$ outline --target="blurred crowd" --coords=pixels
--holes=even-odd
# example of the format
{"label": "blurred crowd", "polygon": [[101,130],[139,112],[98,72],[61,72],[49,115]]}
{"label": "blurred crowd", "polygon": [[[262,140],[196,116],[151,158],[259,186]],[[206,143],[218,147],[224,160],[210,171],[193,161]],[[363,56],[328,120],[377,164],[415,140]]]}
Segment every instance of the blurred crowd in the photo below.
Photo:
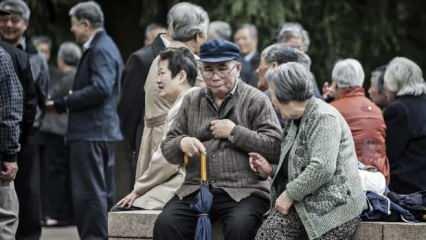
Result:
{"label": "blurred crowd", "polygon": [[[155,22],[146,26],[144,44],[124,62],[117,46],[104,28],[104,15],[99,5],[92,1],[79,3],[69,10],[71,30],[75,39],[60,44],[56,56],[52,56],[52,42],[48,34],[32,37],[27,36],[31,11],[23,0],[2,0],[0,4],[0,190],[0,239],[40,239],[42,226],[76,225],[81,239],[108,239],[107,221],[108,211],[163,209],[154,227],[154,239],[193,239],[197,215],[191,205],[196,200],[200,182],[200,157],[207,157],[208,187],[214,198],[209,216],[224,222],[224,239],[349,239],[360,222],[360,216],[372,207],[367,202],[371,192],[385,198],[391,194],[412,194],[426,190],[426,86],[422,71],[415,62],[405,57],[396,57],[366,74],[361,63],[350,55],[338,60],[330,73],[331,81],[319,86],[311,69],[309,32],[298,22],[286,22],[281,26],[273,43],[261,50],[258,46],[260,36],[255,25],[248,23],[239,24],[235,30],[225,21],[210,21],[208,14],[201,6],[184,2],[175,4],[167,14],[167,27]],[[122,140],[131,150],[125,156],[134,184],[130,193],[122,199],[115,199],[116,145]]]}

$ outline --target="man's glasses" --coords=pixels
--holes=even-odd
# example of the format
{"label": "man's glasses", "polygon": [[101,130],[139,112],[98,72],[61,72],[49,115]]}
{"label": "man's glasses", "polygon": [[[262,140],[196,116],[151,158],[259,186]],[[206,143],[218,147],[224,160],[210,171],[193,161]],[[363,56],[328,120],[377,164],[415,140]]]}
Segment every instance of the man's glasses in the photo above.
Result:
{"label": "man's glasses", "polygon": [[221,66],[217,68],[209,67],[203,67],[202,72],[203,77],[209,79],[214,77],[214,74],[217,74],[218,77],[222,78],[227,76],[228,75],[235,69],[236,65],[236,64],[229,68],[228,66]]}

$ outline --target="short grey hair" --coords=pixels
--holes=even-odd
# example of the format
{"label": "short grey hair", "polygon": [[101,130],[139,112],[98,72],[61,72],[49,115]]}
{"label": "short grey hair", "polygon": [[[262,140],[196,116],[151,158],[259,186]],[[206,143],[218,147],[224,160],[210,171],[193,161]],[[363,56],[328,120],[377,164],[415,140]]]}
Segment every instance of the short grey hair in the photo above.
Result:
{"label": "short grey hair", "polygon": [[250,35],[251,35],[251,37],[257,40],[258,38],[258,34],[257,27],[253,24],[246,23],[242,25],[238,28],[237,32],[238,31],[241,30],[246,29],[248,30]]}
{"label": "short grey hair", "polygon": [[148,25],[145,30],[145,36],[147,36],[149,32],[156,30],[164,30],[165,33],[167,30],[164,26],[158,23],[152,23]]}
{"label": "short grey hair", "polygon": [[200,33],[207,37],[209,21],[208,13],[201,7],[197,5],[190,3],[186,2],[182,2],[174,5],[169,11],[167,16],[168,28],[172,38],[175,40],[185,42],[194,39],[195,36]]}
{"label": "short grey hair", "polygon": [[230,40],[232,35],[232,29],[229,23],[222,21],[214,21],[210,23],[209,28],[209,38],[214,39],[219,39]]}
{"label": "short grey hair", "polygon": [[395,57],[390,63],[387,67],[384,78],[385,87],[391,91],[396,93],[397,96],[410,95],[418,96],[421,95],[426,94],[426,85],[424,81],[422,71],[418,65],[414,62],[407,58],[401,57]]}
{"label": "short grey hair", "polygon": [[25,2],[21,0],[5,0],[0,2],[0,9],[10,13],[17,14],[25,20],[28,21],[30,20],[31,11],[26,2]]}
{"label": "short grey hair", "polygon": [[58,56],[57,54],[58,59],[62,59],[66,65],[72,66],[76,67],[78,64],[82,55],[82,51],[78,45],[72,42],[65,42],[60,45],[58,52]]}
{"label": "short grey hair", "polygon": [[93,28],[97,29],[98,28],[102,28],[104,24],[104,15],[102,10],[98,3],[97,3],[93,1],[88,1],[86,2],[82,2],[77,4],[73,7],[71,8],[69,12],[69,16],[74,17],[78,20],[80,21],[82,20],[86,20],[91,24]]}
{"label": "short grey hair", "polygon": [[266,77],[268,80],[272,82],[274,94],[280,102],[299,101],[304,101],[310,99],[314,95],[313,76],[309,70],[304,66],[302,64],[293,62],[289,62],[281,65],[274,69],[268,70]]}
{"label": "short grey hair", "polygon": [[355,59],[350,58],[341,60],[336,63],[332,71],[332,80],[335,81],[338,88],[345,88],[359,86],[363,86],[365,75],[363,68],[359,61]]}
{"label": "short grey hair", "polygon": [[282,24],[282,25],[277,36],[277,42],[285,43],[290,39],[295,37],[300,38],[302,39],[303,45],[301,46],[303,51],[306,52],[309,50],[310,42],[309,34],[308,33],[303,27],[300,23],[294,22],[289,22]]}
{"label": "short grey hair", "polygon": [[310,71],[311,61],[309,56],[303,52],[299,50],[294,48],[288,47],[285,44],[277,43],[269,46],[263,50],[261,55],[268,64],[270,64],[274,62],[278,63],[279,65],[284,63],[291,62],[297,62],[303,65]]}

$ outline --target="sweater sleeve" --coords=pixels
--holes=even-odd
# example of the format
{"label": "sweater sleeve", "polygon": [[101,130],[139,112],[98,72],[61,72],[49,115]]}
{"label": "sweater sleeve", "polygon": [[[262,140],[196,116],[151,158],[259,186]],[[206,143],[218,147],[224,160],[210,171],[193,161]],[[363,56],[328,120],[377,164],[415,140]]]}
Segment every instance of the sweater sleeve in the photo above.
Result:
{"label": "sweater sleeve", "polygon": [[314,192],[331,179],[335,172],[341,137],[341,127],[337,117],[329,114],[322,114],[319,118],[314,120],[314,124],[306,129],[307,139],[306,145],[310,154],[310,160],[304,171],[298,176],[287,184],[286,190],[290,198],[296,201],[301,201],[306,196]]}
{"label": "sweater sleeve", "polygon": [[232,143],[239,148],[246,152],[256,152],[262,155],[272,163],[278,163],[279,159],[281,138],[282,133],[279,121],[271,104],[266,95],[260,94],[254,97],[256,103],[253,103],[253,108],[249,112],[250,117],[252,120],[252,129],[250,129],[240,125],[235,126],[231,134],[233,139]]}

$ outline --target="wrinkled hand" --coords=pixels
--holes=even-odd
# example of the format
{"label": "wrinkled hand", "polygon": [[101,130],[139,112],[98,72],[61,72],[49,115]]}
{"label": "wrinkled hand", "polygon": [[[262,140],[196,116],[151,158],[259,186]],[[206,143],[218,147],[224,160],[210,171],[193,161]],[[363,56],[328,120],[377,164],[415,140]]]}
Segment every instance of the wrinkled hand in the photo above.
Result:
{"label": "wrinkled hand", "polygon": [[181,140],[180,145],[182,152],[183,152],[190,157],[197,155],[205,154],[206,153],[206,149],[204,145],[196,138],[192,137],[185,137]]}
{"label": "wrinkled hand", "polygon": [[215,138],[228,138],[231,134],[232,131],[235,126],[235,123],[228,119],[223,119],[221,120],[214,120],[210,122],[210,129]]}
{"label": "wrinkled hand", "polygon": [[12,181],[15,179],[18,169],[17,163],[15,162],[2,162],[2,168],[0,174],[0,179],[6,181]]}
{"label": "wrinkled hand", "polygon": [[265,178],[268,177],[272,176],[272,167],[270,163],[261,155],[257,153],[251,152],[253,153],[249,153],[249,163],[252,170],[260,175],[260,176]]}
{"label": "wrinkled hand", "polygon": [[293,200],[291,200],[288,196],[286,191],[284,191],[277,199],[275,203],[275,209],[276,209],[281,213],[285,215],[287,215],[289,211],[293,204]]}
{"label": "wrinkled hand", "polygon": [[116,206],[118,206],[124,208],[131,208],[136,199],[140,197],[141,195],[135,192],[131,192],[117,203]]}

